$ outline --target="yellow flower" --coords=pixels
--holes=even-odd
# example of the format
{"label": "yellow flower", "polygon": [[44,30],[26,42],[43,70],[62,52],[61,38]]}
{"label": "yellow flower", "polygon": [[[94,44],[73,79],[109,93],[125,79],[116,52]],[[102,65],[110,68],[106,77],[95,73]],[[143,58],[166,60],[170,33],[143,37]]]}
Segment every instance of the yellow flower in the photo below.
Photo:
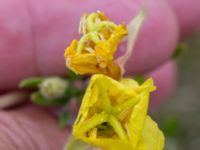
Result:
{"label": "yellow flower", "polygon": [[151,91],[156,90],[152,79],[148,80],[141,85],[140,85],[135,81],[131,79],[127,78],[123,79],[119,82],[111,78],[104,75],[94,75],[91,80],[83,99],[81,107],[77,118],[74,124],[73,129],[73,134],[75,138],[82,140],[96,147],[99,147],[105,150],[162,150],[164,143],[164,137],[162,133],[157,126],[157,125],[147,114],[149,95]]}
{"label": "yellow flower", "polygon": [[107,19],[105,15],[101,12],[95,12],[97,13],[92,13],[88,15],[84,15],[81,20],[80,25],[80,31],[83,35],[79,41],[73,40],[70,46],[66,50],[64,56],[66,59],[66,64],[70,69],[79,74],[97,74],[99,73],[107,75],[115,79],[121,79],[121,70],[119,66],[114,59],[114,55],[116,51],[118,45],[121,41],[123,37],[127,35],[127,30],[125,25],[117,25]]}

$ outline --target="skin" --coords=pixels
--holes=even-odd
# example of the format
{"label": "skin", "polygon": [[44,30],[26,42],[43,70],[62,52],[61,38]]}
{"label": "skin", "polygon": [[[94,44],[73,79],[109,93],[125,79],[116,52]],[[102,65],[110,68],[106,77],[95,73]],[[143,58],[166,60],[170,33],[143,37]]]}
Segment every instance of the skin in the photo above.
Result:
{"label": "skin", "polygon": [[[61,0],[48,2],[48,0],[7,0],[5,1],[0,1],[0,73],[0,91],[9,90],[16,88],[18,82],[25,77],[40,75],[65,75],[66,70],[63,55],[64,49],[68,46],[71,40],[78,37],[77,30],[80,17],[84,12],[89,12],[99,10],[104,11],[110,19],[118,23],[124,22],[128,23],[137,13],[141,5],[142,0],[111,0],[94,1],[84,0]],[[174,88],[177,74],[176,71],[176,64],[172,61],[170,61],[170,57],[173,52],[178,41],[188,36],[194,29],[200,25],[199,21],[200,9],[196,8],[200,5],[200,0],[167,0],[163,1],[159,0],[150,0],[145,1],[148,12],[148,16],[139,34],[134,51],[133,55],[128,62],[126,68],[128,74],[144,73],[148,76],[154,77],[158,90],[152,96],[154,104],[162,103],[164,99],[169,95]],[[1,110],[0,117],[0,149],[14,150],[17,149],[37,149],[41,150],[48,149],[61,149],[67,138],[68,131],[58,129],[56,119],[48,111],[36,106],[32,106],[28,104],[8,111]],[[121,45],[118,55],[124,50],[124,45]]]}
{"label": "skin", "polygon": [[198,0],[166,0],[168,3],[172,8],[178,21],[181,33],[181,39],[183,39],[189,36],[194,31],[199,28],[200,20],[200,16],[199,9],[200,1]]}

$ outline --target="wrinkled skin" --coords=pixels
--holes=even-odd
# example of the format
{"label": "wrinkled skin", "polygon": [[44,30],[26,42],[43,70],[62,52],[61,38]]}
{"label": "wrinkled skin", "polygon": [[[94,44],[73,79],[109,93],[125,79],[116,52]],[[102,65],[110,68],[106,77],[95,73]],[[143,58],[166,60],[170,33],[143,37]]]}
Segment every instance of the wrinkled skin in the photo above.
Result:
{"label": "wrinkled skin", "polygon": [[[69,44],[71,40],[78,36],[77,31],[79,20],[82,13],[98,10],[104,11],[110,19],[119,23],[124,22],[128,23],[137,13],[141,5],[142,0],[104,0],[100,1],[78,0],[59,0],[55,1],[43,0],[5,0],[0,1],[0,64],[0,91],[9,90],[16,88],[18,82],[25,77],[39,75],[50,75],[55,74],[60,75],[64,75],[66,70],[63,55],[64,50]],[[179,40],[185,38],[200,25],[200,8],[200,0],[150,0],[145,2],[148,9],[148,18],[146,19],[138,38],[133,55],[127,64],[127,73],[144,73],[154,78],[158,89],[152,96],[152,103],[157,105],[168,96],[175,87],[176,77],[176,66],[174,62],[169,59],[174,50],[176,45]],[[48,112],[42,108],[26,105],[13,110],[5,111],[1,111],[0,116],[0,149],[14,150],[19,149],[25,150],[27,149],[32,150],[36,149],[40,150],[61,149],[65,142],[69,131],[61,130],[57,129],[56,119]],[[124,50],[124,45],[122,45],[118,55]]]}

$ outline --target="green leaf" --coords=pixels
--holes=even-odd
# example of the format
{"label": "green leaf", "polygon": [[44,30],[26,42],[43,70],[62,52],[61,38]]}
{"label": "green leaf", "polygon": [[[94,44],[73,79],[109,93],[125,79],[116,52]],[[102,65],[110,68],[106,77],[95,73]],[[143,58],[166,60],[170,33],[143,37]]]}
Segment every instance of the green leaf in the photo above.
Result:
{"label": "green leaf", "polygon": [[66,126],[68,122],[68,114],[66,112],[62,112],[59,117],[59,124],[60,128],[62,128],[66,127]]}
{"label": "green leaf", "polygon": [[145,79],[144,76],[140,75],[136,75],[135,77],[134,75],[134,80],[136,80],[140,86],[143,82],[144,84]]}
{"label": "green leaf", "polygon": [[90,150],[91,148],[92,147],[88,144],[82,141],[78,140],[73,137],[71,137],[69,141],[69,142],[64,149],[65,150]]}
{"label": "green leaf", "polygon": [[181,44],[178,44],[175,51],[172,56],[173,59],[175,59],[181,56],[185,50],[186,47],[184,43],[179,43]]}
{"label": "green leaf", "polygon": [[36,77],[32,78],[28,78],[23,80],[19,83],[19,87],[22,88],[37,88],[40,83],[46,78],[43,77]]}
{"label": "green leaf", "polygon": [[177,118],[175,117],[171,117],[167,119],[164,123],[163,130],[163,134],[164,132],[165,136],[175,136],[177,134],[179,127],[179,123]]}
{"label": "green leaf", "polygon": [[31,100],[35,103],[39,105],[49,106],[47,105],[54,106],[60,106],[65,105],[68,101],[69,100],[65,98],[55,99],[47,99],[39,92],[35,92],[31,94]]}

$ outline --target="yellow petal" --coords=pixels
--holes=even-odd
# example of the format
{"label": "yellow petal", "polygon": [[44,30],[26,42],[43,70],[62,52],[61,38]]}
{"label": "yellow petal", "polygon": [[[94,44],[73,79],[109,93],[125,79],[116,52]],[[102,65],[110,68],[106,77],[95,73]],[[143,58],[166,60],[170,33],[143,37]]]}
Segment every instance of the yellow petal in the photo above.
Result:
{"label": "yellow petal", "polygon": [[117,46],[121,41],[123,37],[124,38],[128,33],[127,29],[125,25],[118,25],[115,29],[114,31],[108,40],[108,42],[110,45],[111,49],[114,54],[115,50],[116,52]]}
{"label": "yellow petal", "polygon": [[94,54],[74,54],[76,55],[69,56],[66,61],[66,64],[68,67],[69,68],[75,72],[81,74],[95,73],[99,73],[101,72],[98,68],[96,58]]}
{"label": "yellow petal", "polygon": [[146,116],[143,130],[142,131],[141,137],[139,142],[137,146],[137,149],[140,150],[163,150],[164,146],[164,136],[162,132],[158,127],[156,123],[148,116]]}
{"label": "yellow petal", "polygon": [[76,53],[75,49],[76,49],[78,42],[77,40],[73,40],[68,48],[66,48],[64,55],[64,56],[67,60],[68,56],[73,55]]}
{"label": "yellow petal", "polygon": [[90,138],[90,139],[83,137],[80,139],[87,143],[89,143],[95,147],[100,147],[104,150],[133,150],[132,146],[131,145],[128,141],[124,141],[115,139],[102,138],[96,139]]}
{"label": "yellow petal", "polygon": [[128,134],[129,137],[132,144],[132,146],[136,148],[137,142],[139,141],[142,130],[144,126],[144,122],[147,114],[148,104],[149,98],[149,94],[148,92],[144,92],[139,95],[139,100],[138,104],[136,104],[131,114],[130,118],[126,124],[125,126],[127,130]]}
{"label": "yellow petal", "polygon": [[[98,95],[99,93],[98,89],[96,85],[96,81],[98,80],[104,84],[104,88],[109,89],[109,95],[111,95],[113,99],[117,99],[120,98],[121,94],[127,95],[127,97],[130,97],[135,95],[135,92],[129,89],[131,88],[127,87],[119,82],[108,77],[107,76],[98,74],[99,75],[93,75],[90,81],[90,83],[83,98],[82,102],[77,119],[77,121],[81,123],[83,121],[86,119],[90,108],[97,102]],[[76,122],[75,124],[77,124]]]}

